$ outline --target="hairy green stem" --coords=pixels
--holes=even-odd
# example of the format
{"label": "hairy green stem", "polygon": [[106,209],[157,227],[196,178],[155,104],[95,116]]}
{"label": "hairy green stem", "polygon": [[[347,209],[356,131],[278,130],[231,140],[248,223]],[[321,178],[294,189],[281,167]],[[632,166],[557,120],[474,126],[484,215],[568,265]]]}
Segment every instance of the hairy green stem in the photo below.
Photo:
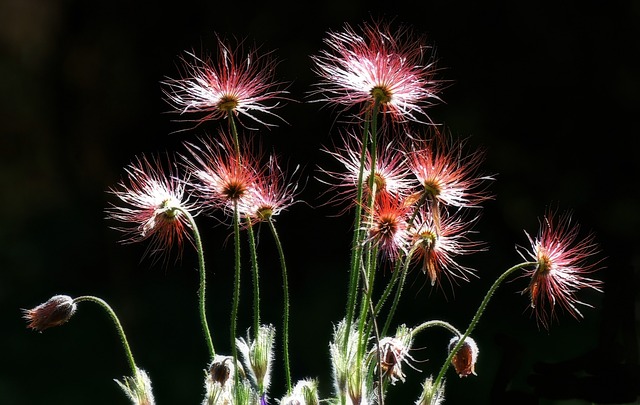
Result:
{"label": "hairy green stem", "polygon": [[87,301],[95,303],[102,307],[107,312],[114,324],[118,333],[125,352],[128,363],[132,371],[132,375],[137,378],[138,374],[138,370],[129,344],[126,335],[119,319],[114,311],[107,302],[100,298],[93,296],[81,296],[73,299],[73,303],[78,303]]}
{"label": "hairy green stem", "polygon": [[465,333],[461,336],[456,345],[453,347],[441,368],[439,373],[434,383],[435,389],[438,389],[446,372],[449,367],[454,356],[463,344],[465,340],[473,331],[480,319],[490,300],[495,292],[504,280],[514,272],[524,267],[534,266],[538,263],[535,262],[526,262],[515,265],[507,270],[495,281],[486,294],[483,300],[477,310]]}
{"label": "hairy green stem", "polygon": [[234,380],[235,398],[238,398],[239,392],[238,363],[238,359],[236,343],[237,329],[237,320],[240,292],[240,279],[241,259],[240,238],[239,215],[238,203],[234,201],[233,220],[234,238],[235,258],[234,285],[231,318],[231,325],[230,330],[232,355],[236,372],[234,374]]}
{"label": "hairy green stem", "polygon": [[289,354],[289,302],[288,279],[285,257],[281,242],[277,232],[273,221],[271,217],[268,218],[268,223],[276,244],[280,260],[282,272],[283,284],[284,307],[283,310],[283,349],[284,353],[283,356],[287,388],[287,394],[291,393],[292,389]]}
{"label": "hairy green stem", "polygon": [[199,273],[199,288],[198,292],[199,302],[199,313],[206,344],[209,352],[210,360],[214,358],[216,353],[214,347],[211,334],[208,323],[206,313],[206,276],[203,245],[199,231],[194,218],[187,210],[178,208],[179,212],[186,217],[191,227],[193,233],[195,245],[198,257]]}
{"label": "hairy green stem", "polygon": [[[355,216],[350,268],[350,279],[347,302],[347,311],[345,319],[346,330],[350,330],[355,312],[356,300],[360,274],[361,252],[362,252],[361,239],[363,232],[361,228],[362,214],[363,182],[365,165],[368,147],[368,140],[369,120],[365,120],[365,125],[362,140],[357,186],[355,210]],[[343,348],[346,354],[348,338],[345,340]]]}
{"label": "hairy green stem", "polygon": [[394,315],[400,300],[409,266],[413,254],[418,247],[418,245],[414,245],[407,255],[404,259],[404,264],[402,268],[400,276],[400,280],[398,284],[395,296],[390,309],[387,315],[387,318],[382,331],[383,336],[385,336],[389,329]]}
{"label": "hairy green stem", "polygon": [[234,113],[230,112],[228,114],[228,118],[230,130],[233,137],[235,150],[238,164],[240,163],[240,155],[241,157],[240,146],[239,137],[237,129],[234,118],[233,119],[233,114]]}
{"label": "hairy green stem", "polygon": [[246,220],[248,232],[250,256],[253,278],[253,295],[254,311],[253,309],[254,317],[254,333],[255,339],[257,339],[260,325],[260,305],[259,282],[259,270],[258,265],[256,244],[252,221],[250,217],[247,217]]}
{"label": "hairy green stem", "polygon": [[449,323],[444,321],[436,320],[432,320],[423,323],[416,327],[411,330],[411,337],[414,338],[419,333],[428,328],[433,327],[441,327],[448,330],[452,333],[458,337],[462,337],[462,333],[459,330]]}

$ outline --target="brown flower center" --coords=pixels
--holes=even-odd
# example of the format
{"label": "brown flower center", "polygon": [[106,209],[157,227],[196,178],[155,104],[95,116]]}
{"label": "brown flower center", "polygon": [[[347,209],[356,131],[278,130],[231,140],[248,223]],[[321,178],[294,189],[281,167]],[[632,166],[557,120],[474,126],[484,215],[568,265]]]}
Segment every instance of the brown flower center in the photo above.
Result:
{"label": "brown flower center", "polygon": [[246,193],[247,189],[244,183],[236,181],[229,181],[225,186],[222,193],[225,198],[232,201],[236,201],[243,197]]}
{"label": "brown flower center", "polygon": [[390,102],[392,97],[392,93],[391,92],[388,88],[381,86],[376,86],[371,90],[371,94],[374,100],[380,104],[386,104]]}
{"label": "brown flower center", "polygon": [[225,95],[220,98],[220,100],[217,105],[219,109],[224,111],[229,112],[235,109],[238,105],[238,101],[237,97],[230,95]]}

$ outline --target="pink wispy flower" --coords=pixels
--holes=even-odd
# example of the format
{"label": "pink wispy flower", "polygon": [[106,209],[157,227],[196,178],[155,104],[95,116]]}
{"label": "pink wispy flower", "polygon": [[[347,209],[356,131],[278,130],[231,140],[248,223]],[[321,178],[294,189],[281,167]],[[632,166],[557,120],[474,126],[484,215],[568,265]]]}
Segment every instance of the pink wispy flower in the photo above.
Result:
{"label": "pink wispy flower", "polygon": [[[356,204],[358,180],[360,173],[360,162],[362,151],[362,142],[360,138],[351,132],[342,137],[344,145],[333,150],[323,149],[342,166],[340,170],[334,171],[319,169],[322,173],[328,176],[331,180],[319,180],[331,187],[328,191],[334,192],[329,202],[339,204],[346,203],[348,209]],[[406,164],[406,157],[394,146],[394,142],[390,141],[384,145],[377,146],[374,177],[377,193],[388,193],[399,199],[406,197],[415,191],[417,184]],[[371,152],[366,151],[362,176],[363,188],[363,201],[367,201],[371,194],[370,181],[372,162]]]}
{"label": "pink wispy flower", "polygon": [[494,179],[490,176],[483,176],[478,174],[479,167],[483,160],[483,154],[479,150],[469,153],[464,152],[465,140],[455,140],[437,131],[431,139],[418,144],[416,148],[408,152],[408,166],[422,187],[422,193],[426,193],[427,197],[436,199],[445,205],[455,207],[474,207],[491,197],[484,187],[486,181]]}
{"label": "pink wispy flower", "polygon": [[363,23],[357,30],[346,24],[341,32],[329,32],[324,41],[328,48],[311,57],[320,80],[312,94],[321,96],[318,101],[324,101],[331,105],[341,106],[346,110],[359,105],[361,113],[371,109],[375,99],[380,103],[380,110],[396,122],[414,121],[419,122],[425,121],[431,122],[424,110],[435,102],[440,100],[438,94],[442,87],[441,82],[434,79],[436,69],[431,47],[427,46],[423,38],[418,36],[406,25],[393,31],[389,24],[381,22]]}
{"label": "pink wispy flower", "polygon": [[230,113],[238,117],[245,116],[258,123],[269,126],[260,115],[267,115],[283,120],[274,111],[285,98],[287,91],[283,89],[283,83],[275,81],[275,69],[277,62],[272,58],[270,53],[260,53],[256,47],[245,50],[241,43],[235,46],[219,37],[216,56],[198,56],[193,52],[187,52],[181,59],[181,76],[177,79],[168,78],[161,82],[167,102],[180,114],[191,113],[200,113],[200,118],[188,119],[199,124],[205,121],[226,118]]}
{"label": "pink wispy flower", "polygon": [[570,213],[556,217],[552,212],[543,217],[538,235],[534,238],[527,236],[531,245],[530,250],[519,253],[526,259],[530,258],[538,264],[534,267],[526,270],[524,274],[530,278],[529,286],[522,292],[530,294],[531,306],[535,313],[538,323],[547,328],[555,317],[557,308],[564,310],[577,319],[583,317],[577,305],[591,306],[579,300],[576,295],[580,289],[588,288],[601,292],[602,282],[585,276],[596,270],[601,260],[590,261],[590,259],[600,251],[594,240],[594,235],[590,234],[579,240],[579,226],[571,221]]}
{"label": "pink wispy flower", "polygon": [[181,252],[184,239],[191,240],[191,225],[185,213],[196,215],[198,208],[197,204],[189,201],[189,197],[185,192],[185,183],[177,177],[177,170],[174,163],[170,162],[163,166],[162,161],[158,156],[150,160],[143,155],[135,160],[125,169],[126,177],[115,187],[110,189],[111,193],[120,199],[124,206],[112,204],[107,210],[108,218],[124,223],[123,227],[114,228],[125,232],[124,243],[133,243],[149,240],[150,243],[146,253],[157,254],[167,253],[174,246]]}
{"label": "pink wispy flower", "polygon": [[418,211],[409,231],[413,252],[410,260],[418,263],[423,273],[427,275],[432,286],[441,284],[444,275],[451,283],[457,284],[457,280],[469,281],[469,276],[475,275],[475,270],[460,264],[456,261],[459,256],[472,254],[484,250],[483,243],[470,239],[469,235],[477,217],[467,218],[458,211],[454,214],[440,213],[436,221],[430,209],[423,205]]}
{"label": "pink wispy flower", "polygon": [[367,206],[364,224],[365,230],[369,233],[366,240],[377,247],[382,257],[395,261],[402,255],[406,254],[410,241],[410,236],[408,230],[408,217],[410,209],[401,199],[395,198],[387,193],[381,193],[376,199],[372,213]]}
{"label": "pink wispy flower", "polygon": [[293,177],[297,171],[296,169],[292,175],[288,175],[283,168],[279,165],[277,157],[271,154],[264,170],[260,171],[253,184],[249,189],[247,198],[242,199],[239,209],[241,213],[250,218],[255,222],[266,221],[276,216],[293,205],[296,201],[296,197],[298,194],[298,183]]}
{"label": "pink wispy flower", "polygon": [[231,216],[236,208],[244,205],[250,197],[250,192],[262,174],[259,164],[260,156],[253,153],[251,144],[247,141],[239,146],[239,155],[230,136],[221,132],[219,137],[215,140],[211,138],[201,139],[199,144],[185,143],[188,154],[182,155],[187,171],[191,174],[189,183],[199,198],[205,211],[211,213],[220,208],[227,215]]}

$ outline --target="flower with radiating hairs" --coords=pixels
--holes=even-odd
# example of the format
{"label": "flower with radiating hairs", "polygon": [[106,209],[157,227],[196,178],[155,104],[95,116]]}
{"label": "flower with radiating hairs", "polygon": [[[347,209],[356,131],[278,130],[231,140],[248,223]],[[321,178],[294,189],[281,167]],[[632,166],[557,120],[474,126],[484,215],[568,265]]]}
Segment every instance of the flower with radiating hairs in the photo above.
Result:
{"label": "flower with radiating hairs", "polygon": [[577,294],[579,290],[586,288],[601,292],[602,282],[585,276],[596,271],[601,260],[589,261],[593,256],[599,253],[599,248],[595,242],[592,233],[579,240],[579,226],[572,222],[570,213],[557,216],[550,212],[541,219],[541,227],[537,236],[533,238],[527,234],[532,249],[519,253],[524,257],[528,256],[537,264],[533,267],[525,270],[525,275],[531,278],[529,285],[523,292],[529,294],[531,302],[531,307],[535,313],[538,323],[547,328],[555,317],[557,308],[563,309],[577,319],[583,317],[577,305],[592,306],[577,299]]}
{"label": "flower with radiating hairs", "polygon": [[387,193],[381,193],[376,199],[372,211],[366,206],[365,228],[368,233],[367,241],[372,242],[377,248],[382,256],[393,261],[397,259],[401,254],[406,254],[410,239],[407,222],[411,207],[405,205],[402,199],[395,198]]}
{"label": "flower with radiating hairs", "polygon": [[272,58],[270,53],[260,53],[256,46],[245,50],[241,41],[234,45],[218,36],[216,55],[198,56],[193,52],[188,52],[181,58],[182,64],[181,77],[177,79],[168,78],[161,83],[167,101],[179,114],[192,113],[200,113],[199,118],[189,119],[198,123],[224,118],[231,114],[239,118],[243,116],[261,124],[269,126],[260,115],[266,115],[283,120],[274,111],[281,103],[287,93],[283,88],[284,84],[275,80],[275,69],[277,62]]}
{"label": "flower with radiating hairs", "polygon": [[430,139],[413,143],[415,149],[408,151],[408,166],[422,187],[422,192],[430,199],[435,199],[445,205],[455,207],[474,207],[491,197],[483,187],[488,179],[493,181],[493,177],[478,175],[478,169],[483,160],[483,154],[480,149],[466,154],[464,140],[455,140],[437,130]]}
{"label": "flower with radiating hairs", "polygon": [[156,156],[150,159],[143,155],[130,164],[126,169],[126,178],[109,190],[125,205],[112,204],[106,211],[109,218],[124,223],[126,226],[114,228],[125,233],[124,243],[135,243],[150,239],[150,243],[145,253],[158,254],[167,253],[174,246],[181,252],[184,240],[191,240],[191,224],[187,214],[192,215],[197,214],[198,204],[189,201],[189,196],[185,191],[185,182],[177,177],[177,166],[167,157],[165,165],[160,157]]}
{"label": "flower with radiating hairs", "polygon": [[[360,175],[360,162],[362,151],[362,140],[352,132],[349,132],[342,137],[343,145],[332,150],[322,149],[331,156],[341,165],[340,169],[335,171],[320,169],[321,172],[333,180],[320,179],[320,181],[330,186],[330,190],[335,192],[329,202],[339,204],[346,203],[346,210],[356,204],[358,180]],[[413,178],[406,164],[406,160],[393,140],[377,146],[374,177],[377,193],[388,193],[397,198],[402,198],[410,195],[418,184]],[[362,176],[363,192],[363,201],[367,201],[371,193],[370,181],[372,161],[371,155],[367,150],[365,157]]]}
{"label": "flower with radiating hairs", "polygon": [[431,121],[424,110],[435,102],[440,100],[438,95],[443,83],[433,78],[436,70],[432,47],[428,46],[423,38],[416,35],[410,27],[404,25],[393,31],[390,24],[382,22],[365,23],[356,29],[346,24],[340,32],[329,32],[324,41],[328,48],[313,56],[314,69],[321,79],[312,95],[320,95],[319,101],[324,101],[331,105],[342,106],[346,110],[355,106],[360,106],[360,112],[369,111],[377,101],[381,112],[385,113],[395,122],[415,121],[413,122]]}
{"label": "flower with radiating hairs", "polygon": [[294,177],[297,173],[297,169],[290,175],[279,165],[277,155],[271,155],[265,167],[257,175],[253,184],[249,189],[247,198],[242,199],[238,209],[246,216],[252,219],[253,222],[267,221],[276,216],[296,203],[296,197],[298,194],[298,183]]}
{"label": "flower with radiating hairs", "polygon": [[240,207],[245,204],[250,195],[250,191],[262,175],[260,166],[261,154],[252,152],[252,145],[249,138],[243,138],[247,141],[238,146],[239,154],[231,137],[222,131],[217,139],[212,138],[200,139],[199,144],[189,142],[184,144],[188,154],[181,156],[187,171],[191,174],[189,183],[202,203],[202,209],[211,214],[220,208],[226,214],[231,216],[236,206]]}
{"label": "flower with radiating hairs", "polygon": [[432,211],[423,205],[418,211],[408,232],[411,238],[413,252],[410,260],[418,263],[423,273],[427,275],[432,286],[440,284],[443,276],[453,283],[457,283],[457,280],[469,281],[469,275],[475,275],[475,270],[460,264],[455,260],[459,256],[471,254],[483,250],[483,243],[471,240],[468,236],[477,217],[467,218],[461,213],[450,214],[445,211],[438,214],[438,221],[434,218]]}

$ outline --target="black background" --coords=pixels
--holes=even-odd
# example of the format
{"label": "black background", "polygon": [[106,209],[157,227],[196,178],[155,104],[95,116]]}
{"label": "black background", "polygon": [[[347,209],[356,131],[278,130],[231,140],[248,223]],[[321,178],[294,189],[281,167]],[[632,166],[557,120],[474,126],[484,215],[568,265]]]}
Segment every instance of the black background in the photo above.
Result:
{"label": "black background", "polygon": [[[402,2],[329,1],[313,3],[182,2],[160,3],[4,0],[0,6],[0,199],[0,404],[123,404],[127,401],[112,380],[129,373],[118,339],[105,313],[86,302],[69,324],[40,334],[26,329],[19,309],[35,306],[55,294],[96,295],[108,301],[121,317],[139,366],[150,372],[158,404],[192,404],[201,401],[206,354],[196,310],[197,266],[194,253],[187,248],[180,264],[163,268],[141,259],[145,245],[122,246],[103,213],[111,198],[105,191],[120,179],[123,167],[139,154],[181,150],[183,141],[218,129],[215,122],[190,133],[173,133],[184,126],[173,123],[158,83],[166,76],[175,77],[177,57],[186,49],[207,49],[215,43],[214,33],[248,39],[276,52],[279,80],[290,81],[291,96],[302,101],[315,80],[309,55],[319,52],[325,32],[381,16],[412,25],[436,46],[442,78],[452,82],[441,95],[446,103],[430,108],[430,116],[476,147],[487,149],[484,172],[498,174],[491,190],[497,195],[484,209],[477,236],[490,244],[490,251],[471,256],[467,263],[479,269],[480,278],[454,289],[430,290],[419,271],[412,274],[397,319],[411,326],[428,319],[443,319],[463,328],[495,277],[520,260],[513,246],[527,243],[523,230],[536,234],[538,217],[551,205],[572,210],[585,231],[593,231],[602,247],[606,268],[596,276],[605,282],[605,293],[580,295],[596,309],[584,308],[585,319],[579,322],[566,315],[548,331],[538,329],[520,292],[527,282],[518,279],[501,287],[474,334],[481,350],[476,376],[462,380],[449,373],[446,403],[538,403],[542,404],[635,403],[639,384],[637,332],[639,276],[637,122],[640,111],[640,2],[567,2],[546,5],[533,2],[406,1]],[[344,314],[350,219],[334,217],[333,207],[317,207],[324,187],[313,178],[317,164],[332,164],[317,150],[337,139],[334,113],[318,104],[290,103],[279,111],[289,124],[259,132],[262,142],[303,167],[309,179],[301,198],[309,204],[297,204],[277,220],[287,257],[291,288],[291,350],[293,378],[319,377],[322,398],[331,395],[328,343],[333,326]],[[209,272],[209,316],[217,350],[227,353],[232,264],[228,230],[200,216]],[[392,389],[388,403],[414,403],[424,378],[439,369],[448,337],[435,329],[420,336],[412,353],[422,374],[407,369],[408,381]],[[264,301],[263,320],[281,327],[281,272],[269,233],[262,229],[260,243]],[[239,330],[250,326],[249,277],[245,272]],[[271,393],[282,395],[282,369],[278,361]]]}

